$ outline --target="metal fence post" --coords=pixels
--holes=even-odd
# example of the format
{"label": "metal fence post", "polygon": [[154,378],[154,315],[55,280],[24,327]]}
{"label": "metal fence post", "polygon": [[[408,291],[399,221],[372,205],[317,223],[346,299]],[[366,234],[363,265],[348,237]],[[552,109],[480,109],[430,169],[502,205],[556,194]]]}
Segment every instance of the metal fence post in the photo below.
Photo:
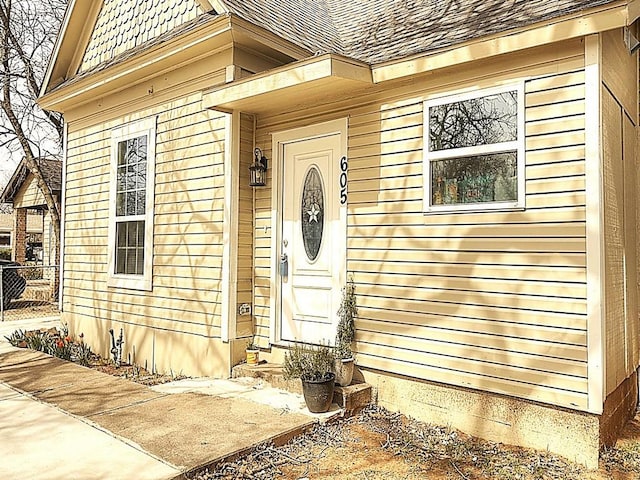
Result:
{"label": "metal fence post", "polygon": [[4,322],[4,290],[3,292],[4,284],[4,266],[0,266],[0,313],[1,321]]}

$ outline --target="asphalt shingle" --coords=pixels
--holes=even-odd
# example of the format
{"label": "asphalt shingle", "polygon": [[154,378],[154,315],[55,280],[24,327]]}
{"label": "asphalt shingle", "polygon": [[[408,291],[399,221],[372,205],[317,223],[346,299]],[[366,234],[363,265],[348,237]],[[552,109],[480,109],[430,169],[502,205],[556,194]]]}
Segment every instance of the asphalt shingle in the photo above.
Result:
{"label": "asphalt shingle", "polygon": [[502,32],[614,2],[609,0],[361,0],[348,2],[343,0],[294,0],[287,2],[278,2],[263,0],[222,0],[230,12],[267,29],[313,52],[324,52],[337,53],[372,64],[384,62],[455,45],[473,39]]}

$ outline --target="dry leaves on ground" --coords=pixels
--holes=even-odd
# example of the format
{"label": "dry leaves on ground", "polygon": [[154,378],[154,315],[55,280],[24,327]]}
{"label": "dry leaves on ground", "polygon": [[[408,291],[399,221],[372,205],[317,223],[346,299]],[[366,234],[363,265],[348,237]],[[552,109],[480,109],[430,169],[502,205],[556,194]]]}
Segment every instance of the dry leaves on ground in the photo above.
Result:
{"label": "dry leaves on ground", "polygon": [[448,428],[429,425],[371,405],[355,417],[327,424],[319,424],[308,433],[300,436],[280,448],[270,444],[262,444],[246,455],[234,461],[219,464],[209,469],[192,474],[189,478],[193,480],[223,479],[228,480],[307,479],[350,480],[448,479],[469,480],[473,479],[510,480],[571,480],[640,479],[640,446],[622,451],[614,448],[603,454],[602,468],[598,472],[587,471],[582,467],[550,453],[502,445],[477,439]]}

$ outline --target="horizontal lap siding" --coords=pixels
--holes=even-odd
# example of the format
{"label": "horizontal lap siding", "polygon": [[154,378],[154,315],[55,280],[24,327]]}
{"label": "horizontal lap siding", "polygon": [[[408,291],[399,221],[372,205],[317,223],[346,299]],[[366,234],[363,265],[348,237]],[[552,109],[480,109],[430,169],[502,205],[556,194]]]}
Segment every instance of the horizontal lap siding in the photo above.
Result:
{"label": "horizontal lap siding", "polygon": [[38,186],[34,176],[30,173],[24,183],[14,198],[13,205],[14,208],[28,208],[47,204],[42,193]]}
{"label": "horizontal lap siding", "polygon": [[357,329],[358,362],[361,366],[436,381],[503,393],[566,406],[586,408],[587,398],[586,301],[585,245],[584,72],[573,71],[526,81],[526,207],[525,211],[426,215],[422,213],[423,190],[422,163],[422,100],[383,111],[374,109],[349,118],[349,161],[348,270],[354,274],[360,308]]}
{"label": "horizontal lap siding", "polygon": [[135,119],[157,115],[153,272],[153,290],[149,292],[107,288],[108,217],[109,207],[110,130],[135,118],[124,118],[76,131],[70,126],[68,145],[65,235],[64,310],[72,314],[107,321],[118,321],[133,325],[149,326],[162,330],[214,337],[220,337],[222,249],[224,199],[224,119],[219,113],[201,110],[200,95],[177,100],[137,114]]}
{"label": "horizontal lap siding", "polygon": [[[253,280],[253,188],[249,186],[248,177],[249,167],[253,162],[253,149],[254,117],[243,114],[240,117],[240,162],[238,171],[239,179],[238,226],[237,299],[238,304],[252,304]],[[253,315],[237,315],[236,336],[243,337],[252,335],[254,331]]]}

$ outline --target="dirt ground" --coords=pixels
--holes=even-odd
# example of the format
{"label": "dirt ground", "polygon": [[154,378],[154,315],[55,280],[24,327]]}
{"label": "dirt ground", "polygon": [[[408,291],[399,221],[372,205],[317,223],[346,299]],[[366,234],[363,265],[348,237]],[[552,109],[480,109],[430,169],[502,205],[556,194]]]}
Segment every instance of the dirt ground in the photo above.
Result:
{"label": "dirt ground", "polygon": [[152,373],[140,366],[123,363],[120,367],[116,367],[113,361],[102,358],[94,354],[91,359],[89,367],[107,374],[124,378],[144,385],[151,386],[188,378],[183,375],[179,374],[166,374]]}
{"label": "dirt ground", "polygon": [[377,407],[370,407],[353,418],[315,427],[309,434],[298,437],[280,448],[266,443],[233,462],[220,464],[207,470],[195,473],[188,477],[194,480],[230,479],[264,480],[269,479],[304,480],[316,479],[343,480],[384,480],[417,479],[442,480],[446,479],[469,480],[561,479],[566,480],[623,480],[640,479],[640,437],[623,440],[620,447],[602,453],[599,471],[589,471],[560,457],[546,453],[483,441],[446,428],[424,424]]}

